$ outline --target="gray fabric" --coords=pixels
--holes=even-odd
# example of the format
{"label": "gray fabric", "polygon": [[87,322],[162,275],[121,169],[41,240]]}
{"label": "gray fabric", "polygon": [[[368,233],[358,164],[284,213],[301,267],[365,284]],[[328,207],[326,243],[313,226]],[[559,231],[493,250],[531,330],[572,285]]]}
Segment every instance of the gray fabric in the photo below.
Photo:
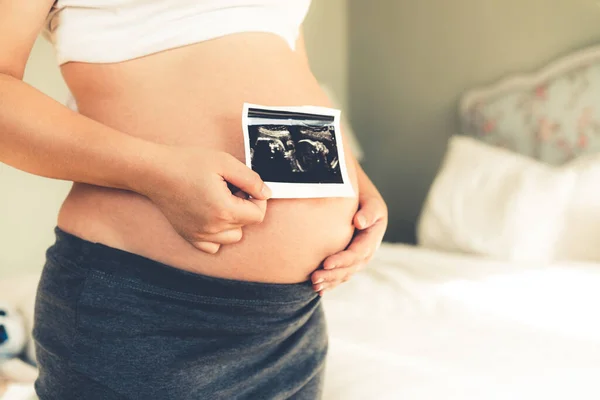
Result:
{"label": "gray fabric", "polygon": [[183,399],[319,399],[327,346],[326,326],[319,296],[314,293],[309,282],[289,285],[265,284],[219,279],[186,272],[130,253],[85,241],[57,229],[57,241],[49,250],[37,296],[34,332],[40,372],[35,388],[41,400]]}

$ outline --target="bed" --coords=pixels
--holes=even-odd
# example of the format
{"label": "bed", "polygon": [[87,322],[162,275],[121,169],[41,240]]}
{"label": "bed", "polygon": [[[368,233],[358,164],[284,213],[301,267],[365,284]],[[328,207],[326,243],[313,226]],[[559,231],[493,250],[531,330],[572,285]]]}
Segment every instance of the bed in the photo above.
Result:
{"label": "bed", "polygon": [[600,264],[564,262],[549,265],[519,264],[435,251],[400,245],[384,245],[371,266],[345,285],[328,294],[325,303],[330,333],[330,353],[327,368],[325,400],[401,399],[406,400],[445,399],[600,399],[600,320],[596,309],[600,302]]}
{"label": "bed", "polygon": [[600,319],[596,309],[600,304],[600,109],[600,47],[594,47],[567,56],[538,71],[509,77],[497,83],[467,92],[460,103],[461,133],[449,139],[448,151],[425,203],[418,225],[418,246],[384,244],[369,267],[345,285],[328,294],[324,301],[330,329],[330,346],[325,395],[326,400],[390,399],[415,400],[446,399],[600,399]]}

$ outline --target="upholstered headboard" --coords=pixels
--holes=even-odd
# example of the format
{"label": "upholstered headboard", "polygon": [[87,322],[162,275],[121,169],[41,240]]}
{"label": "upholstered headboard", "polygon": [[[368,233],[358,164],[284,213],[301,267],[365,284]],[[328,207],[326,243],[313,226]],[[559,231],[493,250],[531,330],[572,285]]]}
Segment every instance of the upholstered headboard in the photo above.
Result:
{"label": "upholstered headboard", "polygon": [[465,94],[461,100],[460,111],[462,130],[464,134],[476,137],[482,141],[509,149],[555,165],[562,164],[583,154],[600,152],[600,46],[581,51],[558,60],[535,73],[513,76],[491,86],[478,88]]}

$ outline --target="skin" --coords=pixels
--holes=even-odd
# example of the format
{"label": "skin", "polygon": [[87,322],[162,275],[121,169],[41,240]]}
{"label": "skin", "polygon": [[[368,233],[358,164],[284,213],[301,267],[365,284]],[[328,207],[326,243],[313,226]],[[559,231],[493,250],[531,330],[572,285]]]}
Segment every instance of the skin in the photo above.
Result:
{"label": "skin", "polygon": [[[225,278],[275,283],[293,283],[311,279],[320,294],[348,279],[370,259],[381,242],[387,223],[387,211],[383,199],[345,145],[349,174],[358,197],[353,199],[315,199],[269,200],[269,189],[243,162],[243,144],[240,133],[241,104],[245,101],[269,105],[331,105],[309,69],[302,38],[294,52],[276,35],[260,33],[236,34],[119,63],[107,64],[66,63],[61,69],[66,82],[78,102],[79,113],[74,113],[20,81],[29,53],[53,1],[28,2],[0,0],[0,161],[37,175],[76,182],[59,213],[58,226],[89,241],[97,241],[190,271]],[[253,201],[228,190],[227,182],[253,197]]]}
{"label": "skin", "polygon": [[388,215],[386,204],[376,188],[364,172],[359,166],[359,183],[361,190],[359,197],[359,209],[352,220],[356,230],[353,240],[346,249],[329,257],[324,260],[322,269],[318,270],[311,275],[314,290],[318,292],[321,296],[326,292],[347,281],[357,272],[362,269],[369,263],[382,241],[387,227]]}

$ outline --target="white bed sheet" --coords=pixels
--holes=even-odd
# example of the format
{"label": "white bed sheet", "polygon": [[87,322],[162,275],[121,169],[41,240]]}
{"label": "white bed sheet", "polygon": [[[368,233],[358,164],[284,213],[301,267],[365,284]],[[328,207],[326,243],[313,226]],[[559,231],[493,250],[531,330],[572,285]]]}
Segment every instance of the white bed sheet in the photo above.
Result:
{"label": "white bed sheet", "polygon": [[344,285],[327,294],[324,301],[330,331],[330,353],[327,367],[325,400],[391,399],[406,400],[465,399],[600,399],[600,264],[563,263],[547,266],[503,263],[471,256],[454,255],[401,245],[383,245],[369,268]]}

